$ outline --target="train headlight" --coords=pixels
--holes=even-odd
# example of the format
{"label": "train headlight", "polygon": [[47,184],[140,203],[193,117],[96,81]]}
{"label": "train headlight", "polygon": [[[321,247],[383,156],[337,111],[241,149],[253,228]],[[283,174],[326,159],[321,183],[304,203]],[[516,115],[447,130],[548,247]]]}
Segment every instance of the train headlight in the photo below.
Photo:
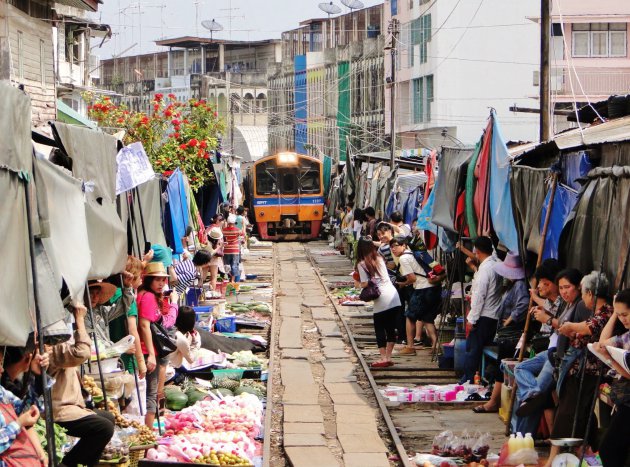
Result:
{"label": "train headlight", "polygon": [[297,163],[297,154],[289,152],[283,152],[278,154],[278,164],[281,165],[292,165]]}
{"label": "train headlight", "polygon": [[315,215],[319,215],[319,211],[317,210],[315,210],[314,213]]}
{"label": "train headlight", "polygon": [[264,212],[260,212],[259,215],[259,217],[264,217]]}

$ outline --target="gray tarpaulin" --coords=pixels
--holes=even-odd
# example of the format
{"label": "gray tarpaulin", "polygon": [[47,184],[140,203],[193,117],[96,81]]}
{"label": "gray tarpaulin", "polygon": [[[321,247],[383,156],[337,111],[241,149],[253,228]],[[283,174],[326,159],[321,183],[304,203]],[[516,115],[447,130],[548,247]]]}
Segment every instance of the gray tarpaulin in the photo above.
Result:
{"label": "gray tarpaulin", "polygon": [[541,169],[517,165],[513,165],[510,174],[510,180],[512,200],[512,205],[515,223],[519,239],[519,248],[522,253],[528,251],[537,254],[541,237],[539,229],[541,213],[548,187],[545,183],[545,179],[550,173],[549,169]]}
{"label": "gray tarpaulin", "polygon": [[85,209],[87,228],[92,260],[89,278],[100,279],[122,272],[126,263],[127,253],[127,240],[126,227],[118,215],[115,204],[116,174],[117,139],[100,131],[98,131],[55,122],[55,128],[64,147],[73,161],[73,175],[85,183]]}
{"label": "gray tarpaulin", "polygon": [[73,178],[70,173],[46,160],[35,160],[35,170],[39,204],[45,203],[45,211],[47,211],[47,223],[50,235],[41,239],[58,272],[65,280],[72,298],[77,299],[83,296],[84,291],[91,265],[91,256],[88,239],[82,183],[78,180]]}
{"label": "gray tarpaulin", "polygon": [[[17,175],[6,170],[0,170],[0,239],[0,253],[2,268],[2,279],[0,283],[0,345],[23,346],[32,327],[31,323],[34,322],[34,314],[29,297],[31,293],[29,288],[30,278],[30,258],[26,212],[24,182],[18,179]],[[30,107],[29,110],[29,125],[28,130],[30,133]],[[5,153],[0,153],[3,163]],[[7,94],[1,92],[0,97]],[[12,113],[8,111],[0,113]]]}
{"label": "gray tarpaulin", "polygon": [[32,151],[30,118],[31,114],[30,98],[23,92],[12,86],[6,81],[0,81],[0,126],[3,136],[0,140],[0,166],[15,172],[30,172]]}
{"label": "gray tarpaulin", "polygon": [[[563,236],[567,241],[561,241],[561,261],[566,262],[567,266],[576,268],[584,273],[598,269],[603,255],[604,261],[604,271],[614,282],[615,291],[620,283],[624,263],[630,247],[630,172],[630,166],[618,166],[593,169],[588,176],[589,180],[574,211],[574,219],[565,228]],[[630,285],[626,280],[626,286]]]}
{"label": "gray tarpaulin", "polygon": [[73,176],[86,182],[94,182],[94,194],[96,198],[102,197],[112,201],[116,199],[116,186],[117,166],[116,161],[118,140],[112,136],[99,131],[61,123],[55,122],[54,126],[58,133],[62,143],[68,154],[73,160]]}
{"label": "gray tarpaulin", "polygon": [[436,183],[435,192],[435,197],[431,221],[435,224],[451,231],[456,231],[455,224],[455,215],[458,197],[464,188],[467,167],[474,150],[471,146],[466,148],[444,148],[439,162],[439,172]]}
{"label": "gray tarpaulin", "polygon": [[[158,244],[166,246],[166,242],[162,226],[162,217],[160,200],[161,196],[160,179],[156,178],[137,187],[140,197],[140,203],[134,203],[134,214],[141,242],[144,242],[139,205],[142,204],[142,211],[147,240],[152,244]],[[121,198],[121,212],[125,225],[129,214],[127,205],[125,199],[124,194]],[[135,231],[134,233],[134,244],[135,242]]]}

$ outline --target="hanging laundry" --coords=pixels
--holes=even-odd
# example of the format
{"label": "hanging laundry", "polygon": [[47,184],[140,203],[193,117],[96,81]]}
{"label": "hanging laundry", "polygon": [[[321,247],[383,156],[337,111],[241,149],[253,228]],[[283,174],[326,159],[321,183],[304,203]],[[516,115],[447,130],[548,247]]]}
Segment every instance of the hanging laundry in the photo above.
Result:
{"label": "hanging laundry", "polygon": [[492,156],[490,160],[490,209],[493,229],[501,242],[507,247],[509,251],[518,251],[518,238],[513,213],[509,179],[510,173],[511,159],[497,119],[494,110],[491,114],[491,119],[493,123],[492,138]]}
{"label": "hanging laundry", "polygon": [[[569,217],[569,215],[577,203],[579,197],[577,192],[563,185],[559,184],[556,189],[555,195],[553,200],[551,214],[546,237],[543,254],[543,259],[552,258],[559,259],[559,248],[560,237]],[[541,236],[544,226],[544,221],[549,206],[551,190],[549,190],[545,199],[541,216],[540,228]]]}
{"label": "hanging laundry", "polygon": [[480,153],[483,141],[483,135],[478,142],[468,167],[467,172],[465,190],[465,209],[466,221],[468,225],[469,234],[473,240],[477,238],[477,219],[474,206],[474,198],[476,186],[475,170]]}
{"label": "hanging laundry", "polygon": [[483,141],[475,167],[474,172],[474,176],[477,181],[473,198],[474,211],[477,221],[477,236],[491,236],[491,226],[489,202],[490,178],[490,170],[489,166],[491,154],[492,128],[492,119],[490,118],[487,126],[484,132]]}

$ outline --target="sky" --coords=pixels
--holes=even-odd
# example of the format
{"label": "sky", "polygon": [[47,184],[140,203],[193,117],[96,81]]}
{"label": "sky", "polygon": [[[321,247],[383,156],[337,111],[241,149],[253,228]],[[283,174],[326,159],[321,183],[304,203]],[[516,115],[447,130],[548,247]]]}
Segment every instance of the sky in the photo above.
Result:
{"label": "sky", "polygon": [[[102,59],[110,58],[115,55],[133,55],[160,50],[153,42],[163,37],[172,38],[190,35],[205,37],[209,37],[210,33],[201,26],[201,21],[214,19],[224,27],[223,31],[213,34],[213,38],[240,40],[280,39],[281,32],[298,27],[299,22],[307,19],[327,16],[317,7],[323,0],[118,0],[105,0],[94,17],[101,22],[112,27],[113,37],[99,49],[93,49]],[[382,0],[362,0],[366,7],[382,3]],[[350,11],[338,0],[334,0],[344,13]]]}

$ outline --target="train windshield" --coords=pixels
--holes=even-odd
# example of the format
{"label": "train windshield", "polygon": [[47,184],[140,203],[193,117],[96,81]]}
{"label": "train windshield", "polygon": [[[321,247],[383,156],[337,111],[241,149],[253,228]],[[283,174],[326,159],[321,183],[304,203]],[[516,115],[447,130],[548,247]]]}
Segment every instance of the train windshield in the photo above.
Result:
{"label": "train windshield", "polygon": [[300,159],[299,176],[300,193],[319,193],[321,189],[320,182],[320,164],[316,162],[305,159]]}
{"label": "train windshield", "polygon": [[256,193],[259,195],[268,195],[277,194],[278,190],[278,174],[275,161],[271,160],[266,162],[261,163],[256,166]]}

